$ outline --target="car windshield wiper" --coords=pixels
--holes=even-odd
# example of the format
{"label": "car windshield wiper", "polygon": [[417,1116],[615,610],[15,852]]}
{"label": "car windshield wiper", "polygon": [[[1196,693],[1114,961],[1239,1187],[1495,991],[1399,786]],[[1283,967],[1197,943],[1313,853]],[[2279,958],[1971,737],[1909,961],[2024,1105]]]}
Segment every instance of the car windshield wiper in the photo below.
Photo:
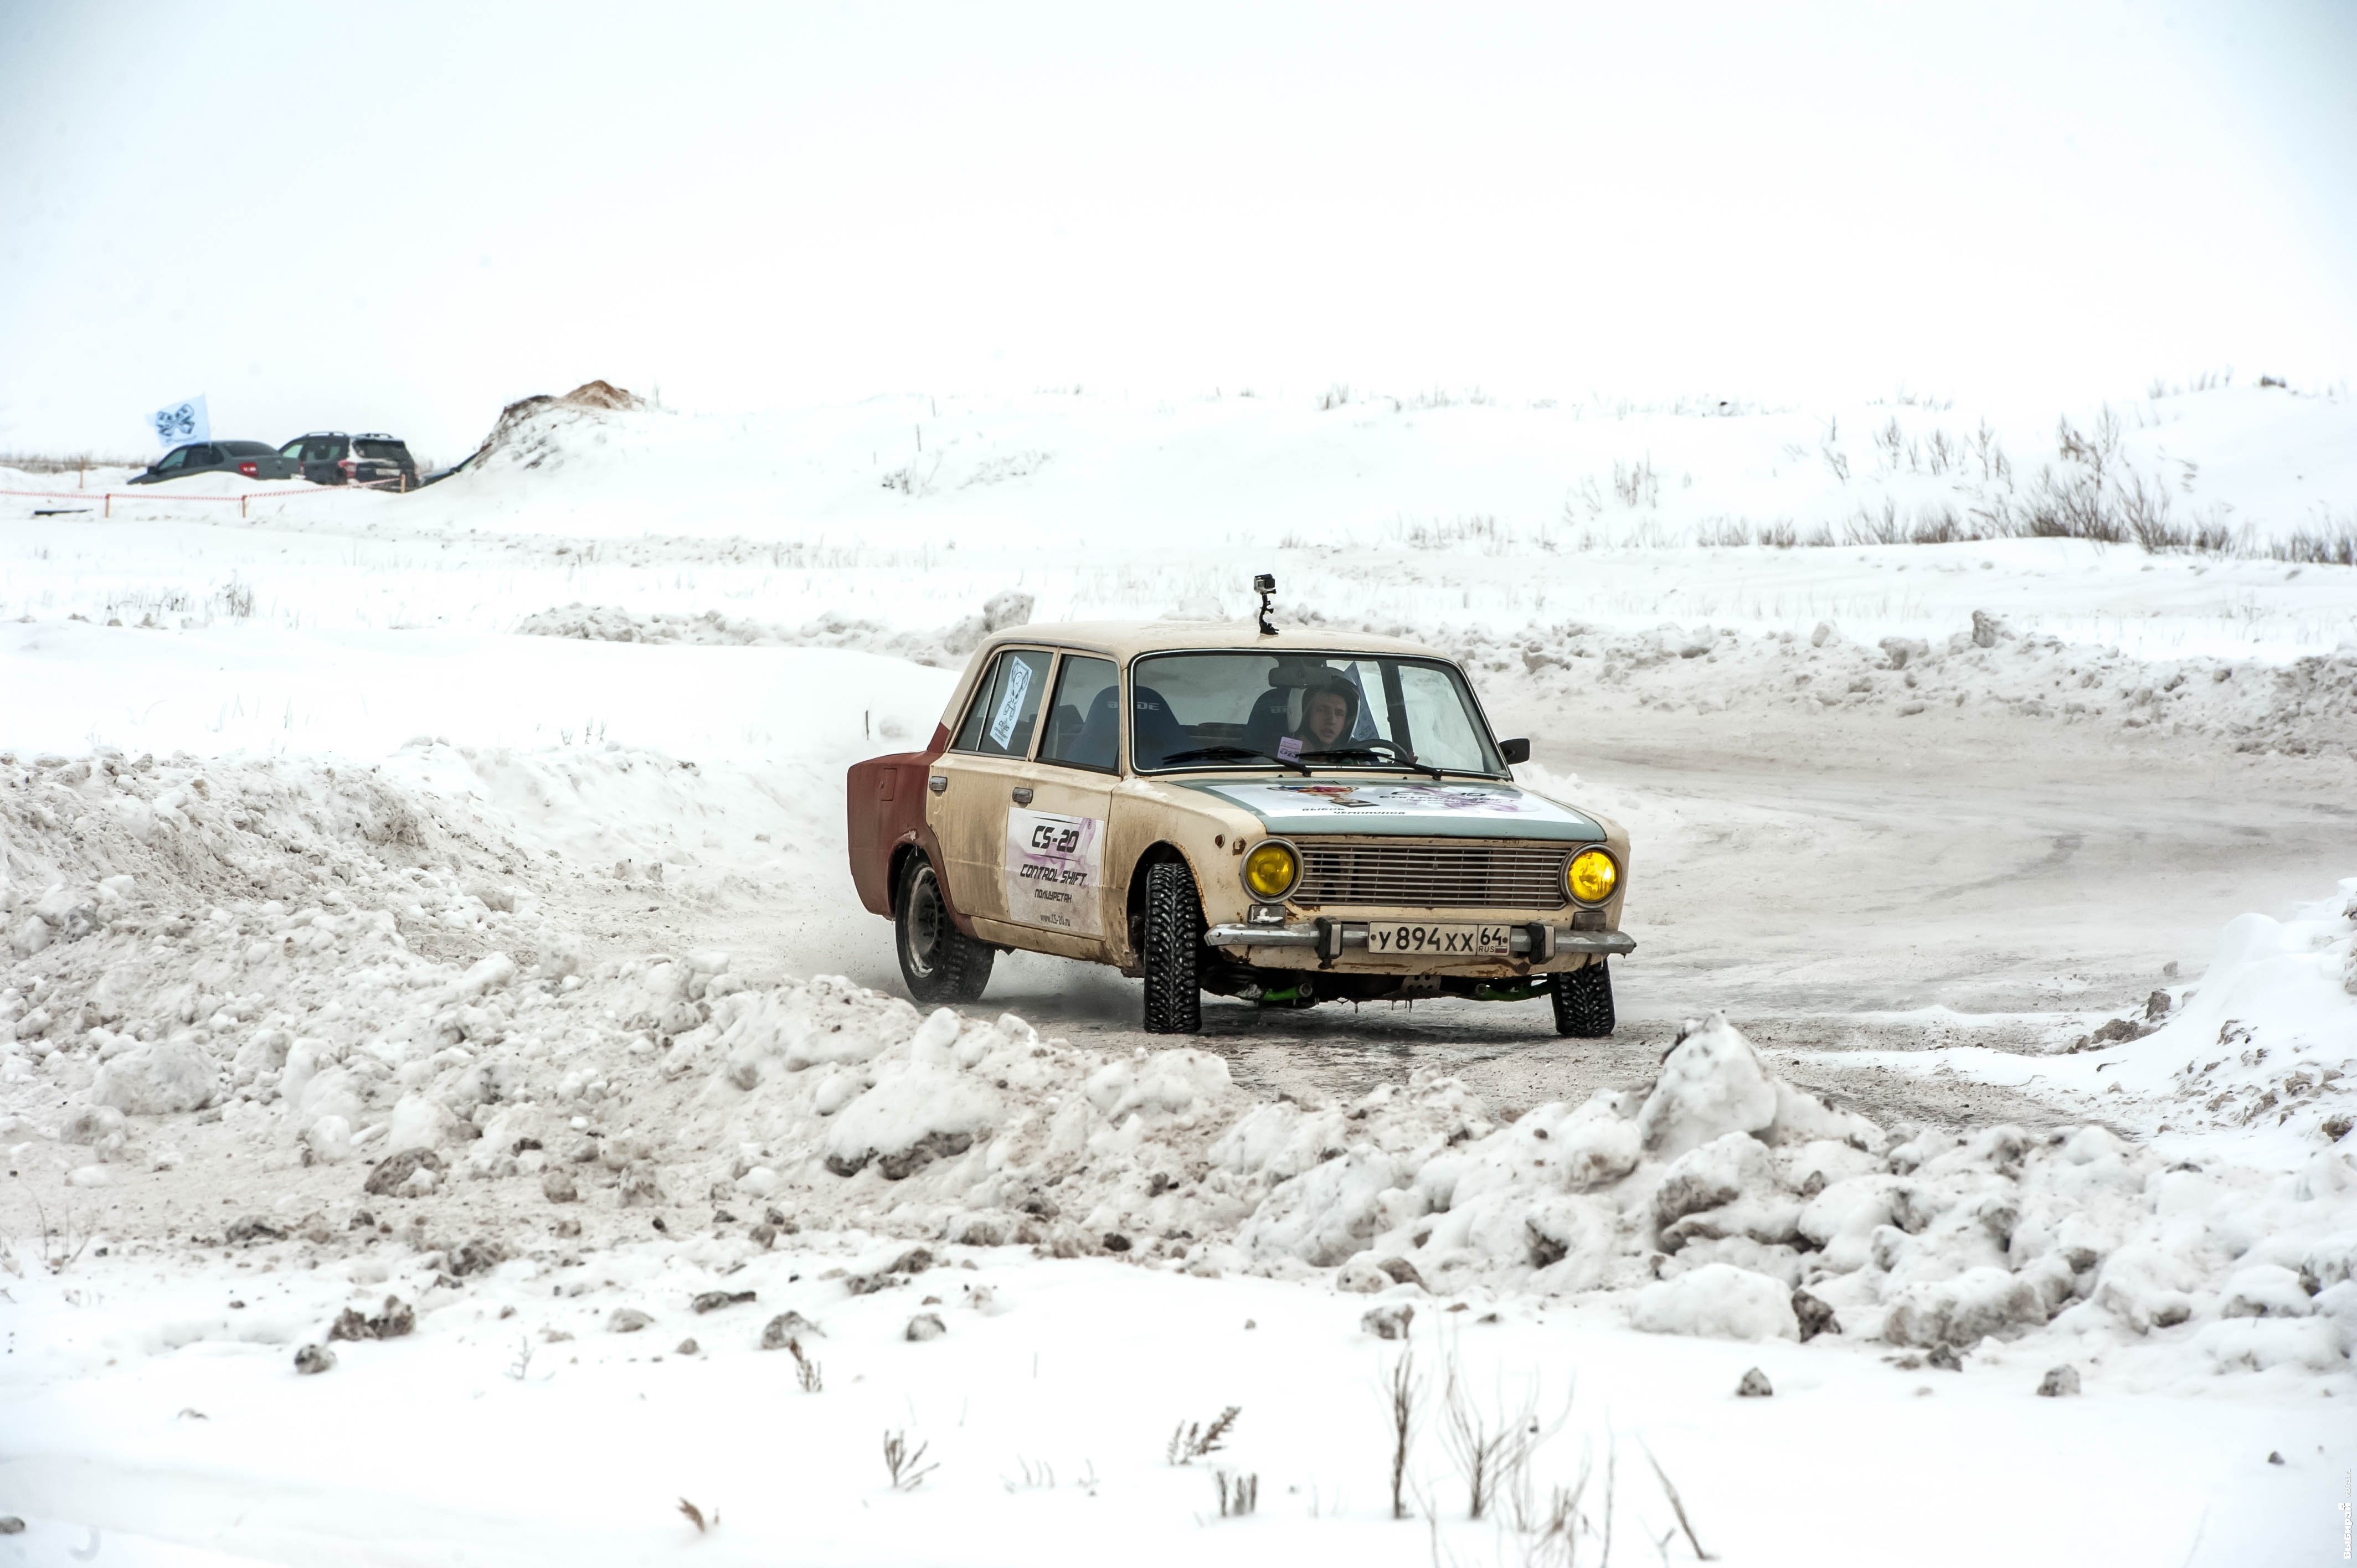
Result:
{"label": "car windshield wiper", "polygon": [[1262,758],[1296,770],[1307,777],[1313,771],[1300,761],[1247,746],[1222,744],[1167,754],[1162,760],[1165,765],[1193,760],[1204,760],[1226,757],[1246,757]]}
{"label": "car windshield wiper", "polygon": [[1301,754],[1305,758],[1332,758],[1356,756],[1374,758],[1379,761],[1394,760],[1407,768],[1425,773],[1437,780],[1445,779],[1445,770],[1417,758],[1406,748],[1379,737],[1372,737],[1374,744],[1329,748],[1317,751],[1306,751]]}

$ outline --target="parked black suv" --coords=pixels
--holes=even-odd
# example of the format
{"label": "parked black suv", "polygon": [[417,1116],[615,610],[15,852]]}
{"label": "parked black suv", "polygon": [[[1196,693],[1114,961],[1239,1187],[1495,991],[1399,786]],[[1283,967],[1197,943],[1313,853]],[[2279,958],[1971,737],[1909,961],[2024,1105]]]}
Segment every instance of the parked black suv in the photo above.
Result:
{"label": "parked black suv", "polygon": [[259,441],[221,440],[179,446],[127,482],[134,484],[151,484],[204,473],[227,474],[262,480],[289,479],[297,477],[297,465]]}
{"label": "parked black suv", "polygon": [[418,488],[417,467],[403,440],[377,432],[350,436],[339,432],[315,432],[285,443],[278,454],[299,464],[302,477],[315,484],[380,483],[404,490]]}

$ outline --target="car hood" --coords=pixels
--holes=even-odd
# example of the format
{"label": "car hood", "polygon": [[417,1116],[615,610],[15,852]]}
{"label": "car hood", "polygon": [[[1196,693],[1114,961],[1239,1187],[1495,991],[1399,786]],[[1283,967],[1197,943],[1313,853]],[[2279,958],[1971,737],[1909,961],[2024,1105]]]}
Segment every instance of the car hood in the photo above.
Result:
{"label": "car hood", "polygon": [[1197,790],[1254,813],[1273,834],[1335,833],[1431,837],[1516,838],[1574,842],[1602,842],[1608,835],[1605,827],[1593,818],[1514,785],[1480,780],[1421,781],[1308,779],[1281,780],[1164,780],[1180,788]]}

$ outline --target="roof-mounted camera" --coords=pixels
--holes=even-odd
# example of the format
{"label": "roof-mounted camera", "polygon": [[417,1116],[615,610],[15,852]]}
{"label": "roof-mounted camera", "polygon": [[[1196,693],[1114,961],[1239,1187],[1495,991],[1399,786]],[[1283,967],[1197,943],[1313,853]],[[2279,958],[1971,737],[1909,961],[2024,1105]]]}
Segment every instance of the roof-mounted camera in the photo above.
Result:
{"label": "roof-mounted camera", "polygon": [[1277,629],[1271,620],[1272,600],[1276,585],[1275,579],[1273,575],[1264,573],[1254,575],[1253,586],[1260,597],[1258,629],[1262,635],[1277,635]]}

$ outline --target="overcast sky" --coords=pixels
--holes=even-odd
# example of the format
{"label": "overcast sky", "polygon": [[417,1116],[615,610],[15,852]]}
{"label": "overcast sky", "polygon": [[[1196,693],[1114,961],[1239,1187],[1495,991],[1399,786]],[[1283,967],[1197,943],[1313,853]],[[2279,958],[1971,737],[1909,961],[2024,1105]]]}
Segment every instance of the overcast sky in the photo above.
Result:
{"label": "overcast sky", "polygon": [[1481,385],[1511,396],[1702,393],[1791,399],[1913,390],[2012,401],[2133,395],[2150,379],[2229,366],[2314,385],[2357,372],[2357,4],[2300,3],[1587,7],[797,5],[109,5],[0,0],[0,448],[149,450],[141,415],[165,401],[206,392],[218,433],[275,440],[313,426],[393,429],[446,458],[464,453],[506,400],[602,376],[689,408],[759,408],[871,394],[1082,384],[1143,392]]}

